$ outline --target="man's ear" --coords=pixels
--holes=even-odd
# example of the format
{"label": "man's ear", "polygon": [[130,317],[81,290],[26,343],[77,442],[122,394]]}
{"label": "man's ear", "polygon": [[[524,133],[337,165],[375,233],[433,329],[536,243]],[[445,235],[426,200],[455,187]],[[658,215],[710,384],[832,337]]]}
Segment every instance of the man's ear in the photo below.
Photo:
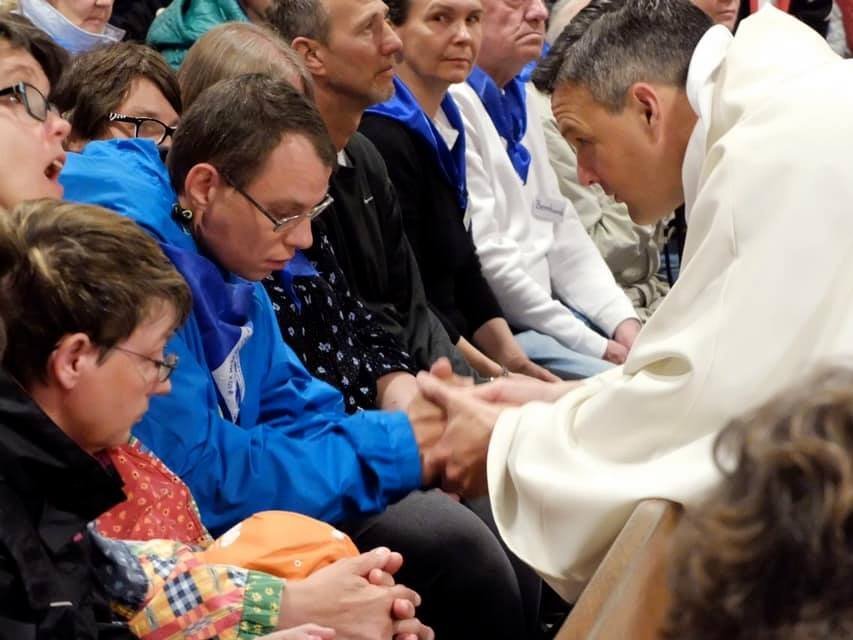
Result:
{"label": "man's ear", "polygon": [[215,197],[216,190],[222,188],[224,181],[214,166],[208,163],[200,163],[192,167],[185,178],[183,196],[188,200],[187,205],[193,212],[193,225],[200,223],[206,210]]}
{"label": "man's ear", "polygon": [[632,85],[628,91],[628,106],[636,116],[647,135],[655,142],[659,141],[663,136],[663,122],[664,114],[662,97],[659,91],[651,84],[639,82]]}
{"label": "man's ear", "polygon": [[325,66],[323,52],[322,48],[319,42],[310,38],[300,36],[293,39],[291,46],[302,58],[307,69],[311,75],[316,77],[325,75]]}
{"label": "man's ear", "polygon": [[100,365],[101,349],[93,343],[85,333],[75,333],[63,336],[49,357],[46,367],[46,372],[48,379],[48,384],[54,384],[66,391],[72,390],[86,373]]}

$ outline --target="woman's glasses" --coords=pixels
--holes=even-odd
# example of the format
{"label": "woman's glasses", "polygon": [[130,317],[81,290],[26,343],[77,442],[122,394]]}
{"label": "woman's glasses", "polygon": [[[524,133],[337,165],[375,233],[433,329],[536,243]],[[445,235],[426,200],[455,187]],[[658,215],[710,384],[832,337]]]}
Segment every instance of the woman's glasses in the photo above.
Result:
{"label": "woman's glasses", "polygon": [[19,82],[0,90],[0,98],[4,98],[8,97],[9,100],[23,105],[28,115],[41,122],[46,122],[49,113],[58,114],[56,107],[51,103],[47,99],[35,86],[25,82]]}
{"label": "woman's glasses", "polygon": [[148,139],[153,141],[158,145],[163,143],[166,139],[174,135],[176,128],[168,125],[159,120],[149,117],[139,117],[113,112],[108,115],[109,122],[118,122],[132,124],[134,127],[134,137]]}

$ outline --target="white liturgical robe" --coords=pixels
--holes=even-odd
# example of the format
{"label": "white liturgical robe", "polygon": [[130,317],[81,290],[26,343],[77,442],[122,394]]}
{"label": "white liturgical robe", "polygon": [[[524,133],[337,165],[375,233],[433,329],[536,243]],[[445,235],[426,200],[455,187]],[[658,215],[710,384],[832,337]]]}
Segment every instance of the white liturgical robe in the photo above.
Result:
{"label": "white liturgical robe", "polygon": [[676,285],[642,331],[624,365],[589,380],[553,404],[535,403],[502,412],[492,435],[488,457],[488,478],[495,519],[507,544],[568,599],[587,580],[640,499],[659,496],[693,506],[719,480],[710,453],[715,436],[732,419],[798,381],[821,364],[843,362],[853,354],[853,62],[841,60],[815,32],[780,11],[768,7],[742,23],[734,39],[720,25],[709,30],[693,54],[688,81],[688,97],[699,118],[685,156],[683,175],[689,224],[682,272]]}

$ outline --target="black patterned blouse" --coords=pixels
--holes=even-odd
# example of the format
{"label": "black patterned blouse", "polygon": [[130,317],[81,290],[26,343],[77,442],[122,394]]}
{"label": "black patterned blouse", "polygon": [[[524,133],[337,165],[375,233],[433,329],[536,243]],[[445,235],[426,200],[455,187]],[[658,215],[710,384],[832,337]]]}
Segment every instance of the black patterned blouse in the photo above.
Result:
{"label": "black patterned blouse", "polygon": [[263,283],[271,299],[284,340],[290,346],[312,374],[340,390],[343,395],[347,411],[351,413],[360,409],[376,409],[377,378],[396,371],[414,372],[410,356],[392,335],[382,329],[359,298],[352,293],[338,264],[328,237],[315,229],[314,246],[304,253],[316,269],[318,276],[293,276],[290,294],[284,278],[278,273],[268,276]]}

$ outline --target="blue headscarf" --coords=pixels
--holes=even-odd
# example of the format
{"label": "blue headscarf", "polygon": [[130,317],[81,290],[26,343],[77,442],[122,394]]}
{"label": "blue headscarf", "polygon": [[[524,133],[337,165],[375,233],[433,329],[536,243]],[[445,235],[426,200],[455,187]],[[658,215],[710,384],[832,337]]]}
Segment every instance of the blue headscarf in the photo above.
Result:
{"label": "blue headscarf", "polygon": [[458,108],[449,93],[445,94],[440,106],[451,125],[459,134],[452,148],[448,148],[446,143],[430,117],[425,114],[417,100],[405,84],[399,77],[394,77],[395,95],[385,102],[367,109],[367,112],[381,115],[398,121],[424,140],[433,151],[433,159],[439,166],[447,182],[454,188],[459,206],[463,212],[467,209],[468,198],[465,167],[465,145],[464,126]]}

